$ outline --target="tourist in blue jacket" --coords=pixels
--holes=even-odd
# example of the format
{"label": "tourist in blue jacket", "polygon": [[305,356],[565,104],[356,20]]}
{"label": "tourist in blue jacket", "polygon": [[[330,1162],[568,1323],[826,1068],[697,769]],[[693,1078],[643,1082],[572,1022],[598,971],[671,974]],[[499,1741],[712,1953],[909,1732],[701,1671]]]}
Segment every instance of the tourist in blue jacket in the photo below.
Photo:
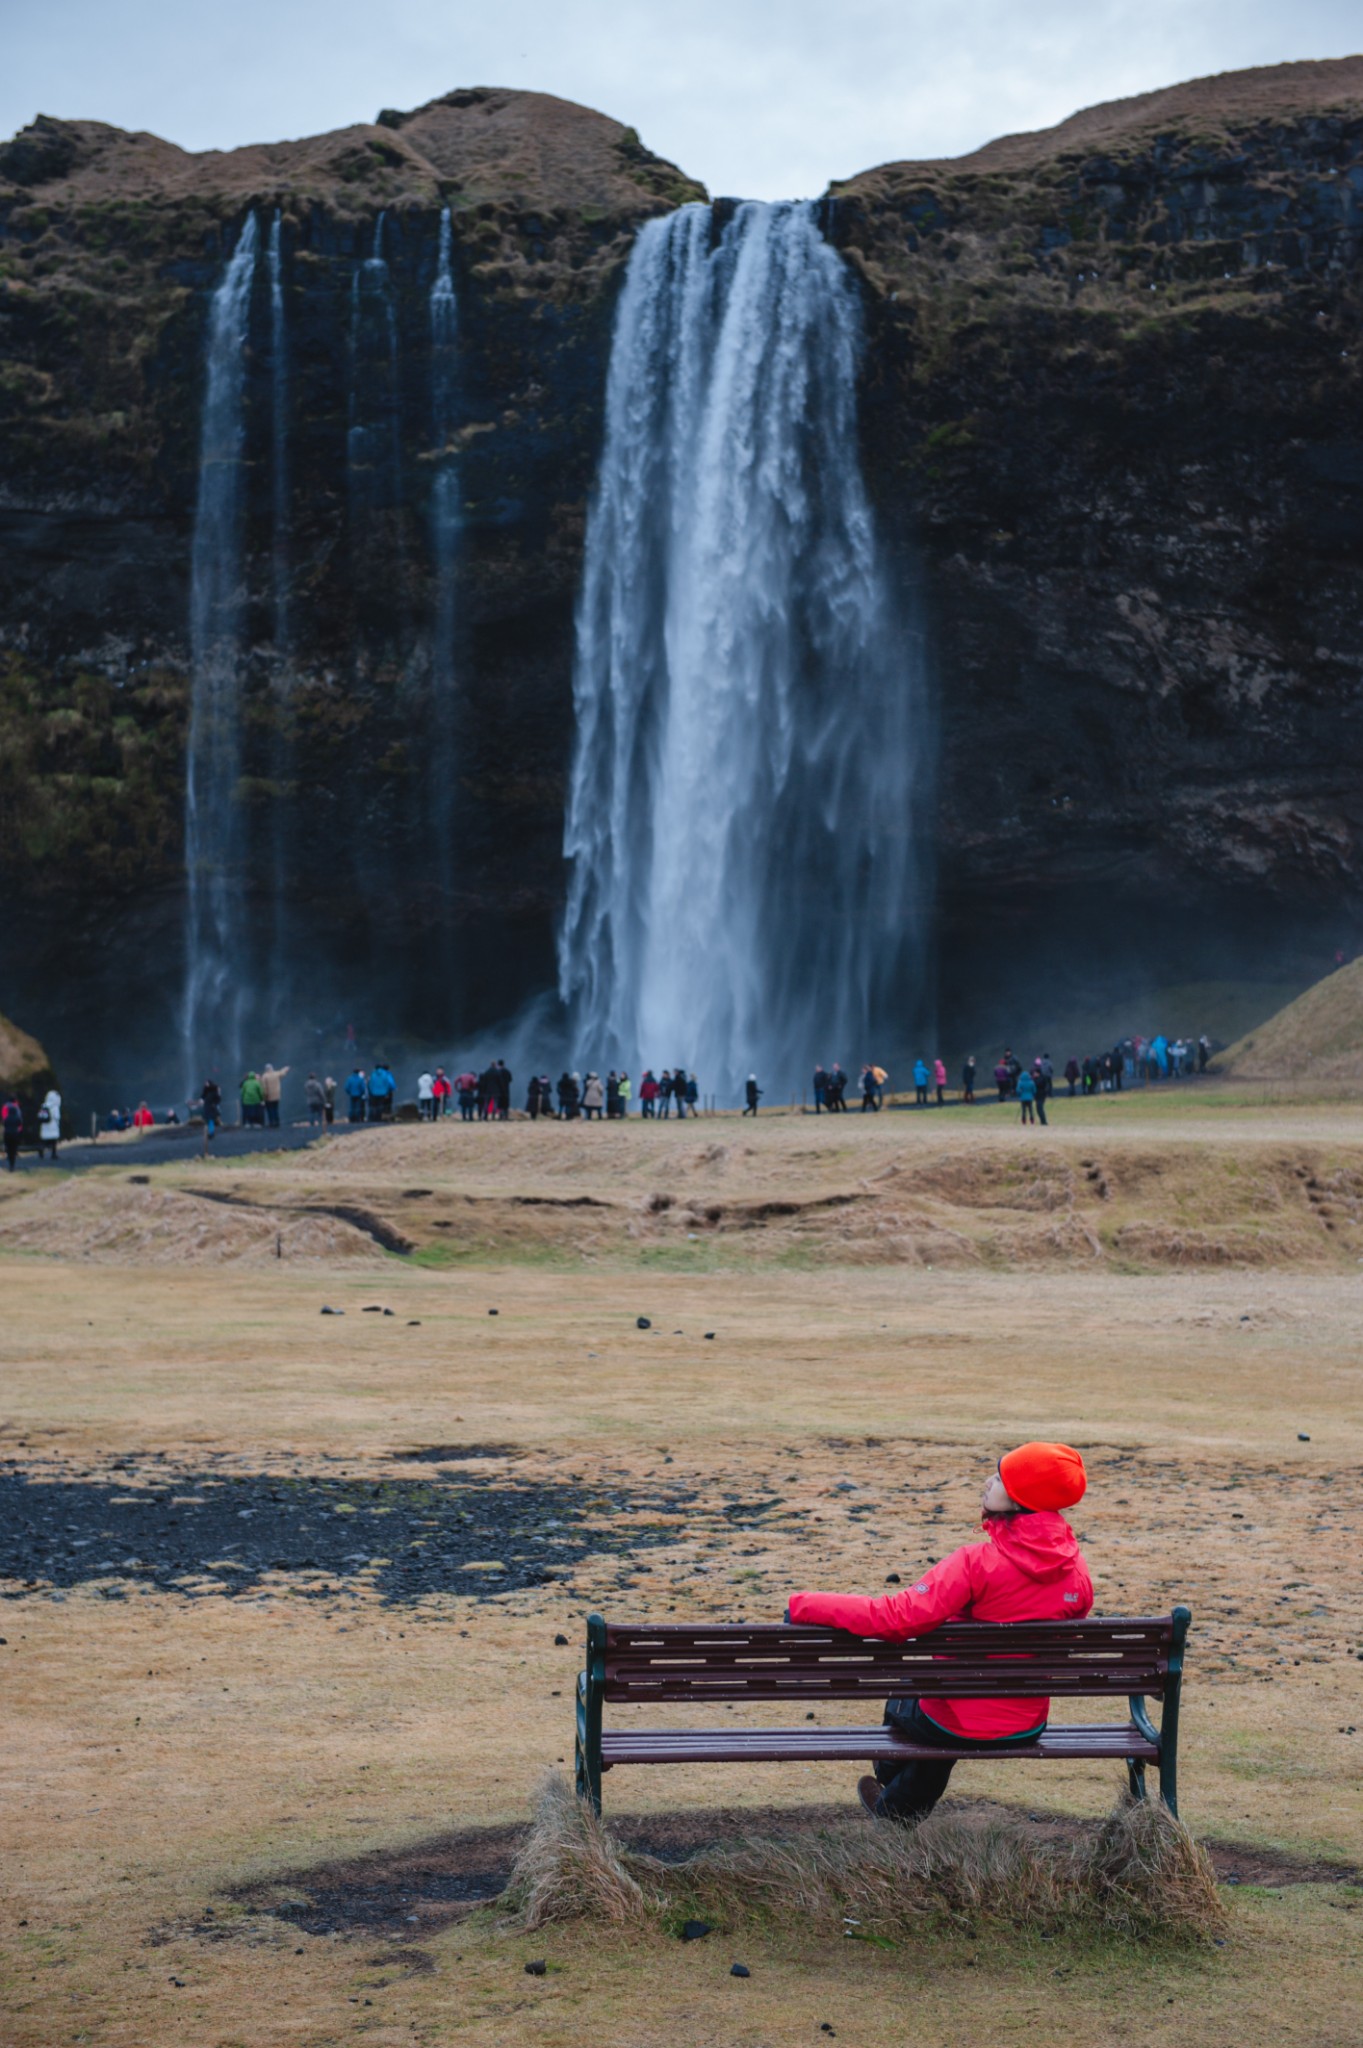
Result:
{"label": "tourist in blue jacket", "polygon": [[395,1079],[390,1070],[380,1061],[370,1072],[368,1086],[371,1120],[381,1120],[391,1115],[396,1084]]}

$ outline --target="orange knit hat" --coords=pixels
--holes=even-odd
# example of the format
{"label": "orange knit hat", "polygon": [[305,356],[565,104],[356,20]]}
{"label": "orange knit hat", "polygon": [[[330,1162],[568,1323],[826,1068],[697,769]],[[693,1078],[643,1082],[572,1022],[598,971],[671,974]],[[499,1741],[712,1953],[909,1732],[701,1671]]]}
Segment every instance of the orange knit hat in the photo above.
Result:
{"label": "orange knit hat", "polygon": [[1031,1442],[1010,1451],[999,1460],[999,1473],[1011,1498],[1021,1506],[1035,1511],[1064,1509],[1075,1505],[1084,1495],[1087,1481],[1082,1458],[1079,1452],[1063,1444]]}

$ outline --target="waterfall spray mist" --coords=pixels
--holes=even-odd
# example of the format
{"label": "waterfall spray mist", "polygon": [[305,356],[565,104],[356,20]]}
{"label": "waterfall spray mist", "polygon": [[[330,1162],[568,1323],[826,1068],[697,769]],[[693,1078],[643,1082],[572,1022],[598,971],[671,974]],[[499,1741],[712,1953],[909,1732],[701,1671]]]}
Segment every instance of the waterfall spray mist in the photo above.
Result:
{"label": "waterfall spray mist", "polygon": [[704,1087],[732,1097],[751,1068],[777,1089],[795,1088],[815,1062],[880,1057],[906,1034],[902,1005],[915,959],[912,820],[917,742],[917,642],[893,621],[857,455],[855,384],[860,335],[855,286],[806,205],[740,205],[720,233],[711,208],[691,205],[640,232],[618,311],[609,372],[605,447],[589,522],[574,679],[577,741],[564,842],[572,873],[559,950],[560,988],[584,1059],[695,1068]]}
{"label": "waterfall spray mist", "polygon": [[192,543],[190,608],[191,698],[186,775],[185,849],[187,889],[186,974],[182,1021],[186,1090],[196,1091],[210,1065],[234,1077],[239,1063],[245,972],[240,829],[235,793],[240,767],[240,722],[246,353],[258,238],[255,214],[246,221],[209,312],[197,506]]}

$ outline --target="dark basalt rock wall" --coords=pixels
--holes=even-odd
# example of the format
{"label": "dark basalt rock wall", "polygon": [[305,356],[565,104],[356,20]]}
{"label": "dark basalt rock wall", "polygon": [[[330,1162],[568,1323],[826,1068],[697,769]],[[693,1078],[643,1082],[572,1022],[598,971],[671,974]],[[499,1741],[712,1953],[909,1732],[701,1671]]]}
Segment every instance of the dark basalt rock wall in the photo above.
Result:
{"label": "dark basalt rock wall", "polygon": [[[309,142],[199,157],[94,124],[43,121],[0,149],[0,877],[7,908],[7,1005],[38,1027],[67,1079],[167,1053],[180,970],[189,565],[208,298],[249,209],[282,214],[290,359],[288,646],[274,641],[268,289],[258,274],[248,389],[248,707],[242,789],[260,858],[243,881],[263,936],[277,915],[268,850],[289,834],[289,929],[308,951],[319,1027],[345,1010],[369,1027],[444,1035],[503,1013],[551,980],[564,780],[571,742],[572,622],[616,291],[638,224],[700,191],[613,121],[536,96],[484,91]],[[940,979],[945,1016],[975,1024],[1040,977],[1077,995],[1105,973],[1156,982],[1353,947],[1363,893],[1363,59],[1223,79],[1084,115],[1047,136],[1012,138],[957,164],[894,165],[832,188],[825,229],[866,281],[863,456],[899,575],[928,635],[937,690]],[[419,769],[430,717],[430,402],[423,355],[441,206],[451,206],[462,369],[459,764],[453,905],[439,901],[423,846]],[[400,499],[368,519],[358,547],[345,474],[352,278],[383,208],[400,337]]]}
{"label": "dark basalt rock wall", "polygon": [[[551,979],[565,770],[571,739],[572,623],[587,497],[597,456],[614,297],[637,227],[652,214],[705,194],[614,121],[539,96],[478,90],[337,137],[204,159],[91,124],[39,123],[0,152],[0,399],[0,724],[8,769],[0,793],[0,881],[9,904],[14,1006],[42,1020],[66,1073],[175,1072],[174,1011],[182,974],[184,761],[189,707],[189,584],[208,302],[251,209],[260,221],[246,396],[244,807],[254,858],[242,880],[264,963],[280,925],[275,856],[283,843],[288,941],[306,1026],[437,1037],[505,1014]],[[450,207],[459,324],[457,429],[462,531],[457,572],[457,773],[453,902],[438,892],[421,775],[432,723],[430,629],[435,603],[429,512],[433,468],[429,306],[443,206]],[[398,342],[397,393],[359,389],[361,405],[392,405],[398,484],[371,479],[356,517],[346,455],[356,393],[352,288],[382,212]],[[287,642],[277,639],[269,282],[263,248],[276,207],[281,214],[288,350]]]}
{"label": "dark basalt rock wall", "polygon": [[939,889],[956,997],[1059,972],[1079,994],[1106,972],[1158,983],[1220,972],[1260,974],[1271,957],[1309,973],[1358,943],[1363,890],[1363,61],[1222,79],[1081,117],[1049,137],[1014,138],[955,166],[893,166],[836,189],[833,235],[869,281],[872,328],[865,405],[867,459],[885,517],[921,548],[940,697]]}

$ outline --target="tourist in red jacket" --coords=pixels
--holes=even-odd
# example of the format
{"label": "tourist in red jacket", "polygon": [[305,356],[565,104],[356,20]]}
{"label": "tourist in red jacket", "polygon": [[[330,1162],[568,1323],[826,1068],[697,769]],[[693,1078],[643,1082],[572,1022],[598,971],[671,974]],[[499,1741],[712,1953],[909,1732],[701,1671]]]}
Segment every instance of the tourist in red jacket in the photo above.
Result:
{"label": "tourist in red jacket", "polygon": [[[1093,1589],[1076,1537],[1060,1511],[1081,1499],[1087,1482],[1080,1453],[1063,1444],[1029,1443],[1003,1456],[982,1497],[984,1541],[962,1547],[931,1568],[913,1586],[877,1598],[803,1591],[792,1596],[788,1612],[791,1623],[838,1627],[860,1635],[900,1641],[926,1634],[949,1620],[1005,1621],[1081,1619],[1092,1609]],[[1002,1695],[985,1699],[899,1699],[887,1703],[885,1721],[908,1740],[956,1753],[941,1760],[881,1764],[857,1786],[864,1805],[878,1818],[917,1822],[940,1800],[959,1755],[1033,1742],[1046,1725],[1048,1699]]]}

